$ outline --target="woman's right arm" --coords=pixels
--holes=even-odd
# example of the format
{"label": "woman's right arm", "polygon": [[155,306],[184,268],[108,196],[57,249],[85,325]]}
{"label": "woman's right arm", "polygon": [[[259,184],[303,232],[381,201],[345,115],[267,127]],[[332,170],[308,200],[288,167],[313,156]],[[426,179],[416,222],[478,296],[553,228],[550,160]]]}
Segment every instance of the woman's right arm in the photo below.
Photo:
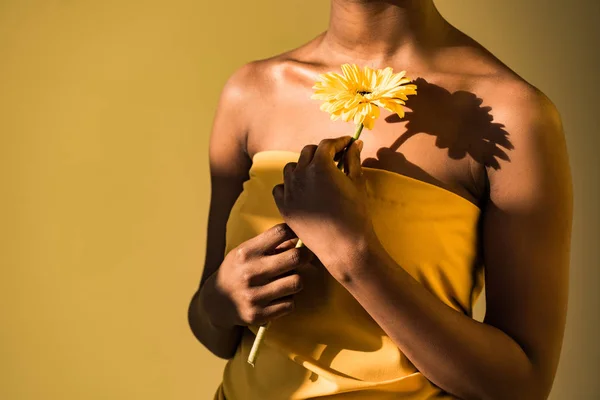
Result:
{"label": "woman's right arm", "polygon": [[215,318],[219,313],[221,304],[215,304],[215,274],[224,259],[226,222],[231,209],[242,190],[243,183],[248,177],[250,162],[246,152],[245,145],[247,130],[247,98],[250,94],[244,90],[248,75],[248,66],[244,66],[233,74],[226,83],[221,93],[212,126],[208,148],[211,192],[206,239],[206,249],[204,266],[199,286],[190,303],[188,311],[188,322],[196,338],[218,357],[229,358],[233,355],[241,336],[241,326],[215,325]]}
{"label": "woman's right arm", "polygon": [[241,244],[225,255],[226,235],[226,223],[232,207],[242,190],[251,164],[245,148],[249,117],[252,113],[251,107],[255,106],[257,78],[255,65],[247,64],[232,75],[222,91],[211,133],[209,149],[211,192],[207,232],[205,263],[199,287],[191,299],[188,310],[188,322],[196,338],[210,351],[218,357],[226,359],[233,357],[239,343],[244,325],[262,324],[291,312],[294,307],[293,296],[302,289],[302,281],[294,269],[312,260],[312,253],[305,247],[295,248],[296,234],[285,224],[278,224]]}

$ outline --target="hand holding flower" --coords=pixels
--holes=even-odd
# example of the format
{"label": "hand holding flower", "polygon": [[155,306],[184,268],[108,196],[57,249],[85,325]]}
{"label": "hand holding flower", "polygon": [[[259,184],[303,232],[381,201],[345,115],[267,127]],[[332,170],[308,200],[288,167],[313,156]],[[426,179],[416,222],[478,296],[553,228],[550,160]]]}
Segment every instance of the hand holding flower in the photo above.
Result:
{"label": "hand holding flower", "polygon": [[322,140],[319,145],[308,145],[303,148],[298,161],[286,164],[283,170],[283,183],[275,186],[273,190],[274,199],[284,220],[309,249],[313,252],[336,279],[344,279],[345,274],[344,267],[346,261],[360,255],[361,250],[376,238],[367,205],[366,185],[361,166],[360,153],[363,141],[355,141],[349,146],[345,156],[345,173],[339,170],[333,161],[335,154],[343,150],[351,140],[350,136],[343,137]]}

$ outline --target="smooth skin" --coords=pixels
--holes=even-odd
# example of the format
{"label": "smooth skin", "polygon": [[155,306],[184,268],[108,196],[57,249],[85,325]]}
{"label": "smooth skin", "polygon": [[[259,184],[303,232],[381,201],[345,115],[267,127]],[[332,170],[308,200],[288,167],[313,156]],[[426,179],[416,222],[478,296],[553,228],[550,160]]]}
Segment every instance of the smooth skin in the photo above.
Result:
{"label": "smooth skin", "polygon": [[[189,323],[198,340],[218,357],[231,358],[235,352],[245,323],[266,321],[293,311],[293,294],[312,282],[301,282],[294,271],[305,263],[317,260],[349,291],[423,374],[436,385],[462,399],[545,399],[549,394],[558,364],[566,317],[572,213],[572,184],[564,134],[559,114],[550,100],[471,39],[443,20],[431,1],[332,0],[329,29],[297,49],[243,66],[230,77],[223,90],[211,133],[209,152],[212,189],[204,270],[198,291],[194,295],[189,308]],[[405,272],[390,276],[386,271],[401,271],[374,234],[366,203],[361,167],[369,160],[379,160],[374,166],[434,183],[481,207],[481,253],[485,268],[486,290],[486,316],[481,323],[445,305]],[[349,141],[353,125],[330,120],[309,97],[317,74],[338,69],[345,62],[405,70],[410,78],[422,78],[454,100],[456,93],[473,93],[507,135],[511,144],[504,146],[506,156],[486,157],[469,150],[457,156],[439,143],[441,133],[454,135],[458,142],[470,134],[470,106],[462,101],[453,102],[452,122],[433,119],[442,113],[427,113],[440,135],[424,132],[405,136],[410,127],[405,120],[393,122],[383,110],[374,130],[362,133],[363,146],[353,143],[348,154],[347,176],[327,160]],[[300,151],[300,159],[283,167],[284,183],[273,188],[274,199],[285,222],[243,243],[223,258],[226,219],[247,178],[253,154],[270,149]],[[294,236],[300,237],[314,256],[293,248]],[[420,105],[435,111],[440,102]],[[423,89],[418,96],[428,101]]]}

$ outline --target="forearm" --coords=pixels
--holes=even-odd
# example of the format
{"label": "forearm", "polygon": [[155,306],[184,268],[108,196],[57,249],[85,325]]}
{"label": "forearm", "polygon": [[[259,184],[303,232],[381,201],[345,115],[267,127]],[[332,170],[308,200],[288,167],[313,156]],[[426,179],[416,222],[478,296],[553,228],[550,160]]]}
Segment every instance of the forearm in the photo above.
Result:
{"label": "forearm", "polygon": [[441,388],[463,399],[538,399],[544,397],[537,382],[533,365],[525,353],[515,341],[495,327],[481,323],[447,306],[401,268],[380,245],[369,247],[362,256],[354,258],[353,265],[347,266],[347,275],[340,281],[391,338],[424,376]]}
{"label": "forearm", "polygon": [[200,289],[194,295],[190,303],[188,311],[188,321],[191,329],[197,339],[210,351],[218,357],[225,359],[233,357],[240,341],[243,327],[238,325],[229,326],[217,324],[210,316],[209,310],[218,310],[219,305],[214,303],[212,294],[214,273],[206,281]]}

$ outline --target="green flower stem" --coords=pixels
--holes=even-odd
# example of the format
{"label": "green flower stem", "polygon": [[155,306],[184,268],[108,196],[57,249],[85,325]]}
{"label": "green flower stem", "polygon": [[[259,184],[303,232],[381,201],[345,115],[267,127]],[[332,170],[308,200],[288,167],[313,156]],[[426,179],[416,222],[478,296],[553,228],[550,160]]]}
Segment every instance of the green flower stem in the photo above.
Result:
{"label": "green flower stem", "polygon": [[[264,336],[271,324],[271,320],[265,324],[260,326],[250,351],[249,356],[247,361],[253,368],[255,364],[260,346],[264,339]],[[349,143],[342,151],[342,153],[336,165],[338,169],[343,170],[344,164],[344,160],[348,149],[353,142],[359,138],[364,126],[363,122],[356,125],[356,129],[354,135],[351,139]],[[305,245],[300,238],[297,242],[295,248],[303,247]]]}
{"label": "green flower stem", "polygon": [[356,129],[354,134],[347,146],[342,150],[342,154],[339,159],[337,164],[337,168],[341,170],[343,169],[345,157],[348,149],[354,141],[358,139],[364,127],[364,123],[360,123],[356,125]]}

